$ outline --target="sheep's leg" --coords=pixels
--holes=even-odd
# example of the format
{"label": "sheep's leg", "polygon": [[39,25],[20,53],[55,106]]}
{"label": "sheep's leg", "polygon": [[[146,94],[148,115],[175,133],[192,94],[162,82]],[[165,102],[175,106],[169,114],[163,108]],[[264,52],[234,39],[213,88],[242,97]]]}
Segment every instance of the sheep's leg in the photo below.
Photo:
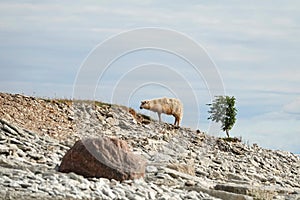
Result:
{"label": "sheep's leg", "polygon": [[174,124],[176,127],[176,125],[178,121],[177,117],[175,117],[175,121]]}
{"label": "sheep's leg", "polygon": [[161,113],[158,113],[159,123],[161,123]]}
{"label": "sheep's leg", "polygon": [[180,119],[181,118],[176,115],[173,115],[175,118],[174,126],[179,126]]}

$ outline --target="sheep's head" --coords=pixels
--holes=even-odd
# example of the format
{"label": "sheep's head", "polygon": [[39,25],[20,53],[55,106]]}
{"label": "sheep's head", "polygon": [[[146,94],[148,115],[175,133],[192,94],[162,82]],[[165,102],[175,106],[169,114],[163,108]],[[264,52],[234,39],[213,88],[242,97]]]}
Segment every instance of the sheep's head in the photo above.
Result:
{"label": "sheep's head", "polygon": [[141,101],[140,109],[150,109],[150,102],[148,101]]}

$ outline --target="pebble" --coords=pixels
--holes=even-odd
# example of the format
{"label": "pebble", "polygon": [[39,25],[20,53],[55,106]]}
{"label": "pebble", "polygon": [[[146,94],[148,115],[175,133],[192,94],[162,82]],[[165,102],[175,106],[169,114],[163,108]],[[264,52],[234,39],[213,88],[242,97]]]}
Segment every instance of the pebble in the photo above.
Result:
{"label": "pebble", "polygon": [[154,173],[158,172],[158,169],[154,166],[147,166],[146,168],[146,172],[149,173]]}
{"label": "pebble", "polygon": [[185,182],[185,186],[194,186],[195,184],[196,183],[192,180],[188,180]]}

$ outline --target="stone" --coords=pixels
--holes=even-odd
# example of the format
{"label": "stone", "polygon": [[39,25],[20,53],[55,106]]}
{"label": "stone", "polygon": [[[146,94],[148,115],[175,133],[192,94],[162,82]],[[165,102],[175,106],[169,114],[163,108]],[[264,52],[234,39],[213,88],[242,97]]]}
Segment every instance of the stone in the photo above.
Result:
{"label": "stone", "polygon": [[122,128],[120,129],[131,130],[131,127],[129,123],[124,121],[120,121],[122,122],[119,122],[119,127]]}
{"label": "stone", "polygon": [[106,120],[106,122],[110,124],[111,126],[118,125],[119,124],[118,120],[117,120],[112,117],[108,117]]}
{"label": "stone", "polygon": [[4,145],[0,145],[0,154],[10,155],[8,154],[10,154],[10,150],[8,146]]}
{"label": "stone", "polygon": [[276,194],[274,191],[274,190],[267,189],[266,187],[253,187],[255,186],[236,184],[231,183],[229,184],[217,184],[215,187],[216,190],[220,190],[233,193],[238,194],[246,195],[254,197],[255,199],[272,200]]}
{"label": "stone", "polygon": [[231,173],[227,173],[227,175],[226,173],[227,179],[232,180],[247,180],[249,179],[238,174]]}
{"label": "stone", "polygon": [[29,152],[28,154],[32,159],[37,160],[45,159],[44,156],[38,153],[34,152]]}
{"label": "stone", "polygon": [[196,183],[192,180],[188,180],[185,182],[185,186],[194,186],[195,184]]}
{"label": "stone", "polygon": [[59,167],[59,172],[73,172],[84,176],[85,177],[93,177],[113,179],[120,181],[139,178],[144,176],[145,172],[145,161],[140,157],[130,152],[126,142],[115,138],[101,137],[103,138],[88,138],[77,141],[73,147],[65,154]]}
{"label": "stone", "polygon": [[170,164],[169,163],[168,168],[173,169],[180,172],[185,173],[190,175],[195,176],[195,168],[193,164],[185,164],[175,163],[177,164],[173,163],[175,164]]}
{"label": "stone", "polygon": [[153,166],[147,166],[146,168],[146,172],[149,173],[156,173],[158,171],[157,167]]}
{"label": "stone", "polygon": [[148,198],[151,199],[155,200],[156,198],[156,194],[158,193],[154,190],[152,189],[148,191]]}

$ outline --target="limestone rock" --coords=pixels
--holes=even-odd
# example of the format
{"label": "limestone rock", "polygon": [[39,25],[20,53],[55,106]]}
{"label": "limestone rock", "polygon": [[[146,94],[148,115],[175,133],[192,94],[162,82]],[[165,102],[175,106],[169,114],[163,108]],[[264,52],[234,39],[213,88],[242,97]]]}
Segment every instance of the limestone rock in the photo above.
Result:
{"label": "limestone rock", "polygon": [[120,181],[139,178],[144,176],[145,170],[145,162],[142,158],[137,156],[130,152],[126,142],[116,139],[105,137],[100,138],[88,138],[77,141],[73,147],[66,153],[63,159],[59,168],[59,171],[64,172],[74,172],[81,175],[85,177],[93,177],[113,179]]}
{"label": "limestone rock", "polygon": [[190,161],[189,163],[185,164],[176,163],[170,164],[167,166],[171,169],[173,169],[180,172],[185,173],[190,175],[195,176],[195,168],[194,163]]}
{"label": "limestone rock", "polygon": [[265,187],[256,187],[247,185],[235,184],[231,183],[229,184],[219,184],[215,186],[215,189],[229,192],[239,194],[247,195],[255,197],[255,199],[272,200],[275,195],[275,191],[267,188]]}

